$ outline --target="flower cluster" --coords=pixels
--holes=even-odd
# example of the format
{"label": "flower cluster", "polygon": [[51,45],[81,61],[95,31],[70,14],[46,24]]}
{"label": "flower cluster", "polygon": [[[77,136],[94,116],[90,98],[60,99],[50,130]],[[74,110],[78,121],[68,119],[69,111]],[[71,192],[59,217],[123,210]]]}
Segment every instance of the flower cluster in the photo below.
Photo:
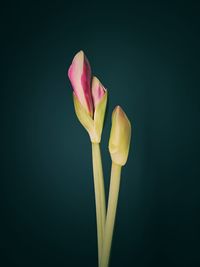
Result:
{"label": "flower cluster", "polygon": [[72,85],[73,91],[75,109],[77,116],[82,124],[88,132],[93,143],[100,143],[104,119],[107,101],[107,91],[96,76],[92,77],[91,72],[91,68],[88,60],[82,50],[76,54],[68,71],[68,76]]}
{"label": "flower cluster", "polygon": [[114,110],[112,116],[112,124],[109,142],[109,150],[112,162],[110,185],[107,212],[106,211],[105,196],[103,172],[99,142],[100,144],[107,102],[107,91],[101,83],[96,77],[91,75],[91,68],[88,60],[82,50],[75,55],[67,73],[73,89],[73,96],[75,111],[80,123],[82,124],[89,134],[92,145],[93,172],[94,180],[95,198],[97,225],[98,251],[99,267],[108,267],[116,212],[121,174],[121,169],[126,163],[129,151],[131,136],[131,125],[125,113],[119,105]]}

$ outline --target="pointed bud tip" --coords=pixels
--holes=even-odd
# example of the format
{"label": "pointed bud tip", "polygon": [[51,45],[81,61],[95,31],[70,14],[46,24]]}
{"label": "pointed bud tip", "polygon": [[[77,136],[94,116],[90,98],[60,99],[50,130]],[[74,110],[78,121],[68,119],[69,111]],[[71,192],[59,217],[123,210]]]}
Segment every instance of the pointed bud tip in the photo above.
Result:
{"label": "pointed bud tip", "polygon": [[95,76],[93,76],[92,82],[95,84],[99,84],[100,83],[99,79]]}
{"label": "pointed bud tip", "polygon": [[114,109],[112,115],[117,114],[119,114],[122,110],[122,109],[118,104]]}
{"label": "pointed bud tip", "polygon": [[115,109],[117,110],[121,110],[119,109],[123,110],[122,109],[118,104]]}
{"label": "pointed bud tip", "polygon": [[116,118],[116,119],[120,118],[118,119],[124,118],[130,125],[130,122],[126,114],[122,108],[118,105],[117,105],[113,111],[112,115],[112,119]]}
{"label": "pointed bud tip", "polygon": [[81,49],[79,52],[77,52],[73,58],[72,62],[68,70],[68,76],[70,80],[74,77],[72,77],[73,75],[73,71],[74,65],[77,65],[81,63],[81,66],[84,58],[84,53]]}
{"label": "pointed bud tip", "polygon": [[75,56],[76,57],[80,57],[81,58],[85,56],[84,52],[82,51],[84,50],[81,50],[78,52],[77,53]]}
{"label": "pointed bud tip", "polygon": [[122,108],[118,105],[117,105],[114,110],[113,112],[114,112],[125,115],[125,113]]}
{"label": "pointed bud tip", "polygon": [[73,63],[75,61],[82,61],[84,58],[84,53],[81,49],[80,51],[76,53],[73,59]]}

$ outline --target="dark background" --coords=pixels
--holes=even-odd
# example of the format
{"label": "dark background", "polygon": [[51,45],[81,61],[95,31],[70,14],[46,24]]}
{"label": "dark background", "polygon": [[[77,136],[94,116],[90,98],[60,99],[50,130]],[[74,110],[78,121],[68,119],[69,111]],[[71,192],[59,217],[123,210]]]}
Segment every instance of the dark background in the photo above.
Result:
{"label": "dark background", "polygon": [[71,87],[66,74],[74,54],[82,48],[90,61],[93,72],[102,82],[109,92],[109,107],[102,139],[102,152],[106,184],[106,191],[108,191],[110,168],[110,158],[107,148],[113,107],[118,104],[122,106],[132,122],[133,133],[129,160],[123,170],[115,232],[110,266],[145,267],[200,266],[200,220],[199,216],[200,200],[199,133],[199,109],[200,85],[199,79],[200,51],[199,22],[200,6],[197,1],[173,1],[101,2],[94,1],[70,2],[8,1],[1,4],[0,14],[1,40],[1,66],[0,93],[1,125],[0,208],[0,266],[97,266],[96,227],[90,144],[87,134],[78,121],[74,112]]}

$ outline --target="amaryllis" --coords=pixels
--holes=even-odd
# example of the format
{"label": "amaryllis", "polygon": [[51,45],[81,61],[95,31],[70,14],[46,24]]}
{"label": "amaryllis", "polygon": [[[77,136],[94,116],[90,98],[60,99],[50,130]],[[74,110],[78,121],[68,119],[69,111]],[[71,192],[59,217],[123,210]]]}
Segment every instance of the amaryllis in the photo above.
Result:
{"label": "amaryllis", "polygon": [[109,192],[107,213],[106,214],[105,193],[104,184],[102,163],[101,159],[100,144],[107,102],[107,91],[95,75],[92,77],[90,64],[83,51],[81,51],[76,54],[68,71],[68,75],[73,89],[73,100],[76,114],[81,124],[82,124],[89,134],[92,145],[92,156],[94,183],[97,227],[98,247],[98,259],[99,267],[108,267],[110,255],[116,213],[120,183],[121,173],[121,169],[125,164],[128,157],[131,135],[131,125],[124,111],[118,106],[114,110],[112,116],[112,125],[109,142],[109,151],[111,156],[112,162],[110,185]]}
{"label": "amaryllis", "polygon": [[121,171],[122,166],[124,166],[127,160],[129,151],[131,135],[131,126],[130,122],[125,113],[119,105],[114,110],[112,116],[112,123],[109,144],[109,151],[111,156],[112,162],[111,175],[110,182],[108,203],[106,219],[103,242],[103,247],[101,256],[100,267],[108,267],[112,242],[115,221],[119,190],[120,187]]}
{"label": "amaryllis", "polygon": [[91,116],[93,116],[93,105],[91,89],[91,68],[88,60],[84,54],[82,50],[76,54],[68,71],[68,76],[71,82],[74,92],[74,93],[82,105]]}
{"label": "amaryllis", "polygon": [[88,132],[92,143],[92,154],[93,168],[94,184],[95,194],[96,216],[97,226],[98,248],[98,253],[99,265],[100,263],[100,256],[102,253],[104,231],[106,211],[105,202],[105,195],[103,173],[100,148],[99,144],[101,140],[101,135],[103,127],[105,113],[106,109],[107,99],[107,91],[96,77],[91,78],[91,68],[88,60],[82,50],[76,54],[68,71],[68,75],[72,85],[73,89],[73,97],[76,115],[81,123]]}
{"label": "amaryllis", "polygon": [[107,101],[107,91],[96,77],[92,78],[91,73],[91,68],[88,60],[83,51],[81,51],[76,54],[68,71],[68,75],[73,89],[74,102],[76,114],[79,120],[88,132],[93,143],[100,143],[104,119]]}

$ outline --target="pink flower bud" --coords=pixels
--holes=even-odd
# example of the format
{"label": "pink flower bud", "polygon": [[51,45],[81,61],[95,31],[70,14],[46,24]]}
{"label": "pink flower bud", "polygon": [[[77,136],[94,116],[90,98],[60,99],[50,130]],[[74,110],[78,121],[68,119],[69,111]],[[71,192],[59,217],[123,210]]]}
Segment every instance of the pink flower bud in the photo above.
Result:
{"label": "pink flower bud", "polygon": [[97,105],[100,101],[104,95],[106,91],[102,84],[100,82],[97,77],[94,76],[92,82],[92,95],[94,107],[95,109]]}
{"label": "pink flower bud", "polygon": [[68,76],[72,85],[75,94],[81,104],[92,117],[93,115],[93,105],[91,89],[91,70],[89,62],[85,56],[83,51],[81,51],[76,54],[68,71]]}

